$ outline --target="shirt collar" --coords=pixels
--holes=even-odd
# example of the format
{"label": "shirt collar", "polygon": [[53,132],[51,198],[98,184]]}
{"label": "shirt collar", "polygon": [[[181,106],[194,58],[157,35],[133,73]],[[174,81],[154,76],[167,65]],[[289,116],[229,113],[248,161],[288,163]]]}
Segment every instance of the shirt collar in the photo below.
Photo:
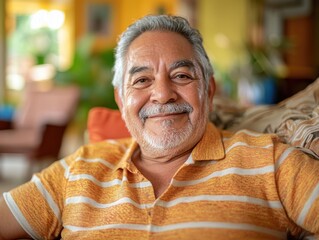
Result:
{"label": "shirt collar", "polygon": [[131,172],[133,173],[137,173],[138,171],[134,164],[132,163],[131,159],[135,151],[138,150],[139,146],[135,139],[133,137],[131,140],[131,143],[125,153],[122,157],[118,164],[115,166],[114,170],[121,169],[127,169]]}
{"label": "shirt collar", "polygon": [[200,160],[222,160],[225,156],[225,151],[221,133],[210,121],[207,125],[205,132],[202,138],[192,151],[192,156],[193,160],[197,161]]}
{"label": "shirt collar", "polygon": [[[191,154],[194,161],[207,160],[222,160],[225,156],[225,151],[223,143],[221,133],[212,123],[208,123],[204,134],[202,138],[198,143],[193,150]],[[139,146],[135,139],[132,138],[131,144],[129,146],[119,163],[115,166],[115,170],[120,168],[124,169],[128,169],[131,173],[137,173],[138,171],[134,164],[132,163],[131,159],[135,151],[138,150]]]}

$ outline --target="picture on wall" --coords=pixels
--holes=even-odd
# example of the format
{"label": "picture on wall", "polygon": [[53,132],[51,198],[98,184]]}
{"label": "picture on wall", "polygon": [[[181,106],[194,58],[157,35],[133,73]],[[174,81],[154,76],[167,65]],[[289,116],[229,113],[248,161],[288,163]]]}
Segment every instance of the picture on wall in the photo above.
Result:
{"label": "picture on wall", "polygon": [[108,36],[112,34],[112,9],[111,5],[103,3],[89,3],[87,9],[87,17],[88,15],[87,22],[87,32],[90,34],[98,35],[99,36],[104,37]]}

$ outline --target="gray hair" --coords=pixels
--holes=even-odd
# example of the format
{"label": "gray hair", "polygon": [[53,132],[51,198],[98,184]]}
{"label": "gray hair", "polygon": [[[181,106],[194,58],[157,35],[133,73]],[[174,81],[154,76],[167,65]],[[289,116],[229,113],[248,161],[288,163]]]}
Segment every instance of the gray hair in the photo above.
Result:
{"label": "gray hair", "polygon": [[115,56],[114,75],[112,83],[114,87],[118,89],[120,97],[122,97],[123,84],[124,74],[124,70],[126,66],[126,62],[125,61],[127,52],[130,45],[135,39],[143,33],[149,31],[169,31],[177,33],[183,36],[192,44],[198,59],[197,59],[201,67],[205,81],[206,89],[209,83],[209,80],[213,74],[213,69],[209,59],[205,50],[203,46],[203,40],[201,35],[198,30],[192,28],[186,19],[178,16],[160,15],[148,15],[138,20],[127,28],[127,30],[121,35],[115,52]]}

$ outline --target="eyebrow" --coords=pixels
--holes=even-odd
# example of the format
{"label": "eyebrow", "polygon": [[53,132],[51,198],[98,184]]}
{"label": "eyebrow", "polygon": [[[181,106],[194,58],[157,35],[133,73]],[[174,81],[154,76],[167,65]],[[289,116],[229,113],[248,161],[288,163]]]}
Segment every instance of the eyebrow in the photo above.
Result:
{"label": "eyebrow", "polygon": [[185,59],[177,61],[170,65],[169,70],[171,71],[178,68],[183,67],[187,67],[191,70],[194,70],[195,69],[195,65],[192,61]]}
{"label": "eyebrow", "polygon": [[[192,61],[185,59],[174,62],[175,63],[170,64],[169,71],[171,71],[178,68],[183,67],[187,67],[192,70],[196,69],[195,68],[195,64]],[[151,68],[146,66],[133,66],[133,67],[129,69],[129,75],[131,75],[131,76],[137,73],[142,72],[148,70],[152,69]]]}
{"label": "eyebrow", "polygon": [[132,66],[134,67],[130,68],[129,73],[131,75],[133,75],[140,72],[147,70],[151,69],[150,68],[146,66]]}

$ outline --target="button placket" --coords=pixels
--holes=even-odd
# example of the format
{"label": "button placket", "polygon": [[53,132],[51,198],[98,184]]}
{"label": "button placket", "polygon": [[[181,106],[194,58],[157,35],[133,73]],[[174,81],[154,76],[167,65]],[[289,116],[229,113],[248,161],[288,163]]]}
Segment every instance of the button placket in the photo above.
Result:
{"label": "button placket", "polygon": [[[151,182],[147,179],[140,173],[137,173],[141,175],[140,181],[143,182],[147,182],[151,185],[148,187],[146,187],[142,189],[141,194],[144,196],[140,198],[145,200],[143,201],[145,202],[142,203],[146,205],[145,210],[147,216],[148,222],[150,225],[152,221],[153,206],[154,200],[155,202],[155,197],[153,189]],[[150,206],[151,204],[151,208]]]}

